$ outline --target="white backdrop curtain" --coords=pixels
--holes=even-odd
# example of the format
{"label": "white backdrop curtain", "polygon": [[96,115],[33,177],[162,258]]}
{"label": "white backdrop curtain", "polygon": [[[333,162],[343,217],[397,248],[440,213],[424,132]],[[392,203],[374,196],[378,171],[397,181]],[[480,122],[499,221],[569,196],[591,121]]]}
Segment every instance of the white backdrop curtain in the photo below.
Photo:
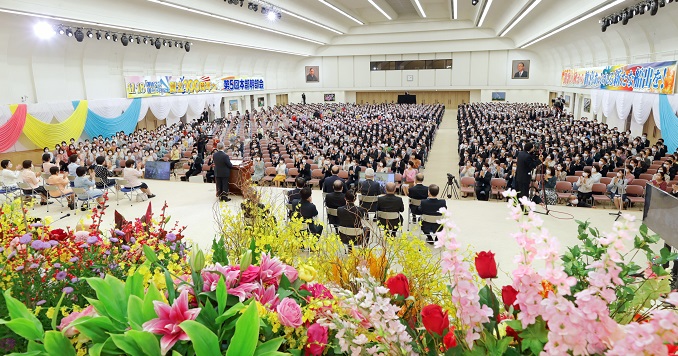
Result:
{"label": "white backdrop curtain", "polygon": [[11,111],[9,105],[3,105],[1,106],[0,107],[0,125],[2,125],[8,121],[10,119],[11,115]]}
{"label": "white backdrop curtain", "polygon": [[189,122],[196,119],[200,118],[205,107],[206,103],[206,95],[192,95],[187,98],[188,104],[186,114],[186,120]]}
{"label": "white backdrop curtain", "polygon": [[94,113],[100,116],[107,118],[113,118],[117,117],[121,115],[123,111],[127,110],[133,99],[119,98],[110,99],[92,100],[88,101],[88,108]]}
{"label": "white backdrop curtain", "polygon": [[661,130],[660,114],[659,95],[653,95],[657,98],[653,101],[653,108],[652,106],[654,122],[657,127],[657,128]]}
{"label": "white backdrop curtain", "polygon": [[143,100],[148,102],[149,108],[150,110],[157,119],[162,121],[166,120],[170,112],[171,108],[171,98],[167,97],[156,97],[152,98],[145,99]]}
{"label": "white backdrop curtain", "polygon": [[648,119],[654,103],[658,98],[657,94],[639,93],[634,93],[632,107],[633,105],[633,121],[637,124],[642,126]]}
{"label": "white backdrop curtain", "polygon": [[603,95],[603,91],[594,89],[592,90],[591,91],[591,109],[593,114],[597,114],[600,112],[602,104]]}
{"label": "white backdrop curtain", "polygon": [[138,122],[143,120],[145,117],[149,109],[149,103],[148,99],[142,99],[141,104],[140,112],[139,113]]}
{"label": "white backdrop curtain", "polygon": [[28,104],[28,113],[43,122],[50,123],[55,118],[59,122],[64,121],[72,115],[75,110],[71,101],[64,101],[66,102],[42,103],[38,103]]}
{"label": "white backdrop curtain", "polygon": [[626,119],[630,114],[633,102],[634,93],[630,92],[618,92],[617,94],[616,103],[617,115],[620,121],[626,121]]}
{"label": "white backdrop curtain", "polygon": [[212,94],[206,96],[206,105],[210,111],[220,114],[220,109],[221,103],[223,96],[222,94]]}
{"label": "white backdrop curtain", "polygon": [[615,106],[615,102],[616,94],[615,92],[608,91],[604,91],[602,95],[601,111],[605,117],[610,118],[612,114],[614,108],[616,112]]}

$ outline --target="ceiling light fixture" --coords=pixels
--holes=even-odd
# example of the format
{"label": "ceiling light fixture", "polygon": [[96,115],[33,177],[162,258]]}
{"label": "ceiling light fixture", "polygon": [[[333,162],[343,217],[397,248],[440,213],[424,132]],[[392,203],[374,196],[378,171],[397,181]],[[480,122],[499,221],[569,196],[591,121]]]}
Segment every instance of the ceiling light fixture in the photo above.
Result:
{"label": "ceiling light fixture", "polygon": [[68,37],[72,37],[73,35],[73,30],[72,32],[71,28],[67,28],[65,33]]}
{"label": "ceiling light fixture", "polygon": [[327,6],[337,12],[338,12],[346,17],[359,24],[360,25],[364,25],[364,22],[361,21],[335,6],[329,3],[325,0],[317,0],[321,3]]}
{"label": "ceiling light fixture", "polygon": [[85,35],[82,30],[81,28],[77,28],[75,32],[74,31],[74,35],[75,39],[79,42],[82,42],[84,39]]}
{"label": "ceiling light fixture", "polygon": [[624,2],[626,0],[617,0],[607,5],[602,7],[601,8],[572,21],[565,22],[566,24],[556,28],[537,38],[518,47],[522,49],[532,45],[543,40],[579,23],[600,13],[618,5]]}
{"label": "ceiling light fixture", "polygon": [[485,6],[484,6],[482,14],[478,23],[478,26],[476,27],[482,27],[482,26],[487,15],[492,4],[493,0],[486,0]]}
{"label": "ceiling light fixture", "polygon": [[34,27],[34,31],[37,36],[42,39],[47,39],[53,37],[56,33],[56,32],[52,26],[45,22],[38,22]]}
{"label": "ceiling light fixture", "polygon": [[453,19],[456,20],[458,17],[458,0],[452,0]]}
{"label": "ceiling light fixture", "polygon": [[420,3],[420,0],[414,0],[416,5],[419,10],[421,15],[425,18],[427,17]]}
{"label": "ceiling light fixture", "polygon": [[392,20],[392,18],[380,7],[372,0],[368,0],[369,3],[371,4],[382,14],[389,20]]}
{"label": "ceiling light fixture", "polygon": [[503,37],[515,26],[527,16],[541,1],[542,0],[534,0],[530,6],[524,11],[520,14],[520,16],[513,21],[500,35],[500,37]]}
{"label": "ceiling light fixture", "polygon": [[472,0],[471,2],[473,6],[476,6],[479,2],[479,0]]}
{"label": "ceiling light fixture", "polygon": [[163,0],[146,0],[151,2],[182,10],[191,12],[205,16],[207,16],[234,23],[245,26],[281,35],[313,43],[320,45],[324,45],[326,43],[310,39],[292,34],[280,31],[241,21],[199,10],[181,5],[176,4],[167,2]]}
{"label": "ceiling light fixture", "polygon": [[180,37],[187,40],[231,46],[250,49],[297,56],[308,57],[312,54],[287,51],[280,49],[275,49],[225,41],[199,37],[189,36],[182,36],[177,34],[173,34],[145,29],[128,27],[105,23],[94,22],[77,19],[53,16],[40,14],[29,12],[0,8],[0,13],[6,13],[43,19],[51,21],[56,21],[74,23],[89,26],[104,27],[124,31],[142,32],[148,35],[174,37]]}

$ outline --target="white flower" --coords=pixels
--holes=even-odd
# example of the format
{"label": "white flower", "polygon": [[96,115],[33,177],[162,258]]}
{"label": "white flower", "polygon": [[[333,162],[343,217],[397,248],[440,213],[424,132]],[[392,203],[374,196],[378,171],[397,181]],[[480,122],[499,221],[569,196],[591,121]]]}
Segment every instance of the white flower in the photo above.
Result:
{"label": "white flower", "polygon": [[361,334],[354,338],[353,343],[358,345],[362,345],[366,344],[369,340],[368,339],[364,334]]}

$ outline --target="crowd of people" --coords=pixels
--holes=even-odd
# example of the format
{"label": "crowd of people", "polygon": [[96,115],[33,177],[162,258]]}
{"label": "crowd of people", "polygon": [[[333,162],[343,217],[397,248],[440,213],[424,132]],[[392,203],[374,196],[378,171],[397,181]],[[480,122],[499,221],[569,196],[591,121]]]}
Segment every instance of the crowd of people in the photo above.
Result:
{"label": "crowd of people", "polygon": [[594,120],[575,120],[573,116],[543,104],[474,103],[460,105],[458,113],[460,168],[460,176],[475,178],[475,194],[478,199],[486,200],[490,197],[492,177],[506,179],[507,187],[519,190],[518,159],[520,152],[530,151],[525,146],[529,143],[533,163],[530,167],[532,178],[543,175],[544,180],[537,183],[536,201],[554,204],[557,199],[555,188],[558,181],[566,181],[568,176],[579,176],[573,186],[573,194],[568,200],[571,205],[590,206],[593,184],[598,183],[611,172],[617,172],[607,187],[607,191],[617,207],[627,201],[626,188],[630,182],[649,171],[653,163],[658,165],[649,182],[663,190],[678,192],[678,185],[666,183],[674,179],[678,170],[678,152],[674,152],[670,157],[664,158],[669,151],[662,138],[652,145],[645,134],[634,138],[629,130],[625,131]]}

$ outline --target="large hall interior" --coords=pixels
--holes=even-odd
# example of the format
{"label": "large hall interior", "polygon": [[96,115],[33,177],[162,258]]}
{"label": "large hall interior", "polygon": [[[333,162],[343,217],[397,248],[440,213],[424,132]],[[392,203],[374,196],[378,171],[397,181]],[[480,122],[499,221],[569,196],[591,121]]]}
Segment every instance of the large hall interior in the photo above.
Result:
{"label": "large hall interior", "polygon": [[[678,0],[194,0],[189,2],[174,0],[0,0],[0,181],[0,290],[7,291],[0,305],[0,353],[71,354],[288,355],[479,355],[667,355],[678,354],[678,224],[678,96],[675,92],[678,61]],[[186,308],[172,321],[165,308]],[[18,326],[22,317],[36,326],[29,332]],[[313,303],[330,298],[324,309]]]}

